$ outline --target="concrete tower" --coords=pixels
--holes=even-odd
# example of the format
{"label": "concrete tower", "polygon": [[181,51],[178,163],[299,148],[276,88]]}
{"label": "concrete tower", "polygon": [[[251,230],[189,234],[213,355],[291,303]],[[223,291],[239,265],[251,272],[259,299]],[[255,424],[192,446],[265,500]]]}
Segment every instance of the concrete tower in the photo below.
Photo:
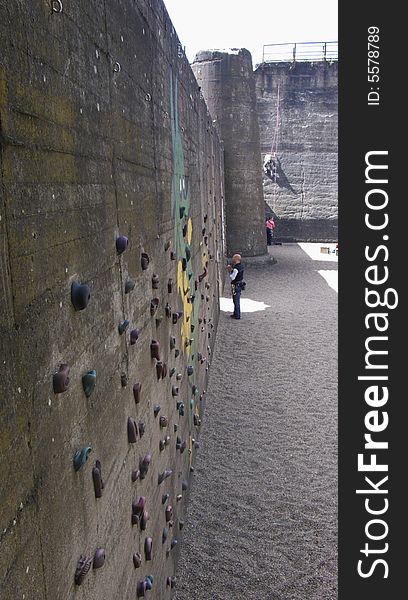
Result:
{"label": "concrete tower", "polygon": [[238,252],[246,257],[261,256],[267,253],[265,229],[265,207],[262,183],[262,167],[255,82],[250,51],[243,49],[232,49],[227,51],[210,50],[199,52],[191,66],[213,119],[217,122],[224,145],[226,225],[226,242],[228,255]]}

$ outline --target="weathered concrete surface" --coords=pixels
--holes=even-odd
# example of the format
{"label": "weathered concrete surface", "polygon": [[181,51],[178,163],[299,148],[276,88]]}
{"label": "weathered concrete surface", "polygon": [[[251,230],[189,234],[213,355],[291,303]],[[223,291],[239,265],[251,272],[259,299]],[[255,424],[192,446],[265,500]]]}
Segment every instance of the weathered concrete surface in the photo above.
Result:
{"label": "weathered concrete surface", "polygon": [[177,573],[177,600],[337,600],[337,294],[316,271],[323,269],[337,269],[336,262],[314,261],[295,244],[271,247],[276,265],[252,265],[246,268],[247,287],[242,297],[270,305],[265,311],[244,313],[239,324],[225,313],[221,313],[212,363],[199,451],[189,501],[181,555]]}
{"label": "weathered concrete surface", "polygon": [[[0,351],[0,597],[9,600],[134,599],[136,583],[148,574],[155,576],[151,599],[169,598],[172,592],[165,582],[174,572],[177,547],[169,552],[171,539],[178,537],[186,496],[176,500],[195,454],[193,414],[201,414],[201,398],[206,385],[208,348],[212,346],[218,317],[218,288],[224,279],[224,252],[222,226],[223,178],[222,147],[172,25],[161,0],[19,1],[0,0],[0,246],[1,252]],[[89,573],[80,587],[73,582],[76,565],[81,553],[92,557],[97,547],[106,548],[106,565]],[[92,291],[87,309],[75,312],[70,296],[72,281],[86,282]],[[144,531],[131,523],[132,501],[144,495],[150,518]],[[53,394],[53,375],[63,362],[70,366],[70,385],[66,393]],[[161,357],[167,364],[168,376],[158,381],[150,349],[151,339],[160,341]],[[97,459],[101,461],[105,486],[101,498],[95,499],[91,473]],[[131,472],[147,452],[153,455],[146,479],[131,483]],[[127,443],[127,417],[145,424],[145,434],[134,444]],[[98,371],[95,392],[87,399],[82,388],[81,377],[90,369]],[[79,471],[73,470],[73,452],[87,445],[93,447],[89,459]],[[165,544],[161,543],[167,503],[174,507],[173,527]],[[129,247],[119,256],[114,243],[120,234],[129,237]],[[184,314],[175,325],[165,314],[165,303]],[[147,536],[153,538],[153,560],[145,561],[144,544]],[[141,403],[135,404],[132,389],[135,382],[142,382]],[[170,467],[173,475],[158,486],[158,474]],[[135,570],[132,557],[137,550],[143,554],[142,566]],[[150,315],[150,301],[156,296],[160,302],[156,315]],[[131,346],[129,331],[140,327],[140,338]],[[147,270],[141,269],[141,252],[151,257]],[[118,325],[128,318],[129,330],[119,336]],[[188,445],[183,453],[176,447],[176,434]],[[135,281],[133,292],[123,292],[128,278]],[[159,274],[159,288],[152,289],[152,273]],[[174,336],[179,357],[170,348],[170,336]],[[161,429],[158,417],[167,415],[168,425]],[[185,403],[184,417],[177,409],[177,399]],[[170,442],[160,451],[159,442],[168,436]],[[179,397],[171,396],[174,384],[179,386]],[[187,376],[186,365],[194,365],[194,374]],[[162,504],[162,493],[170,493],[166,506]],[[153,406],[162,406],[155,419]]]}
{"label": "weathered concrete surface", "polygon": [[337,241],[338,212],[338,63],[322,62],[312,63],[263,63],[255,69],[256,88],[262,157],[260,161],[261,168],[264,155],[276,151],[276,178],[264,176],[264,195],[268,213],[272,211],[276,216],[276,237],[282,240],[315,241]]}
{"label": "weathered concrete surface", "polygon": [[244,256],[257,256],[266,254],[266,241],[264,231],[264,203],[262,189],[262,173],[259,166],[260,143],[255,86],[251,54],[245,49],[225,51],[209,50],[199,52],[195,58],[192,68],[210,112],[212,119],[216,122],[224,144],[226,224],[227,251],[230,256],[238,251]]}

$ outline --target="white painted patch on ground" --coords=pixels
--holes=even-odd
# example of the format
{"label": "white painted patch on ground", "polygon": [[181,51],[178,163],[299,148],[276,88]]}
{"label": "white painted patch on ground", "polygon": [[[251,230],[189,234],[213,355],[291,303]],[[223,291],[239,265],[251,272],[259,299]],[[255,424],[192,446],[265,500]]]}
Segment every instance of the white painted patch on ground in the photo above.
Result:
{"label": "white painted patch on ground", "polygon": [[[298,243],[298,245],[303,251],[307,253],[310,258],[314,260],[323,261],[338,262],[338,257],[335,252],[336,244],[334,243],[316,242],[311,242],[307,243]],[[326,249],[327,247],[329,250],[329,254],[321,250],[322,248]]]}
{"label": "white painted patch on ground", "polygon": [[[312,260],[333,262],[338,263],[338,257],[335,251],[336,247],[336,243],[314,242],[309,243],[298,243],[298,245]],[[337,269],[326,269],[317,271],[326,281],[330,287],[338,293],[338,273]],[[324,250],[328,248],[328,253]]]}
{"label": "white painted patch on ground", "polygon": [[[241,312],[248,312],[246,313],[261,311],[271,306],[261,302],[255,301],[248,298],[244,298],[241,296],[240,306]],[[232,298],[220,297],[220,310],[224,312],[233,312],[234,310],[233,302]]]}
{"label": "white painted patch on ground", "polygon": [[326,281],[331,288],[337,292],[338,292],[338,271],[336,270],[330,270],[326,269],[324,270],[319,270],[318,272]]}

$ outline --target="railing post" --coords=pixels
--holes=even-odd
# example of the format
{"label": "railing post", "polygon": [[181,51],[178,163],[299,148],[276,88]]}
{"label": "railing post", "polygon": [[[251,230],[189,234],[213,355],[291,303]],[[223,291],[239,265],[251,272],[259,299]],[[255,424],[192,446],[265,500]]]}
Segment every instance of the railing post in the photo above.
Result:
{"label": "railing post", "polygon": [[296,44],[295,42],[293,49],[293,62],[296,62]]}
{"label": "railing post", "polygon": [[327,45],[325,41],[324,46],[324,60],[326,63],[326,47]]}

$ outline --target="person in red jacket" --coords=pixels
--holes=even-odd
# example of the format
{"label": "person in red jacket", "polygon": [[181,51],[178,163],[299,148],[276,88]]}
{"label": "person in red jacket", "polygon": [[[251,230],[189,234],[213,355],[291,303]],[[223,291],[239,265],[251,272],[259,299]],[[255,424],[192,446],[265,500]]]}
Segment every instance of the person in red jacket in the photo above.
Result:
{"label": "person in red jacket", "polygon": [[272,215],[269,219],[267,219],[265,223],[267,236],[267,245],[272,245],[273,241],[273,235],[275,227],[275,223]]}

